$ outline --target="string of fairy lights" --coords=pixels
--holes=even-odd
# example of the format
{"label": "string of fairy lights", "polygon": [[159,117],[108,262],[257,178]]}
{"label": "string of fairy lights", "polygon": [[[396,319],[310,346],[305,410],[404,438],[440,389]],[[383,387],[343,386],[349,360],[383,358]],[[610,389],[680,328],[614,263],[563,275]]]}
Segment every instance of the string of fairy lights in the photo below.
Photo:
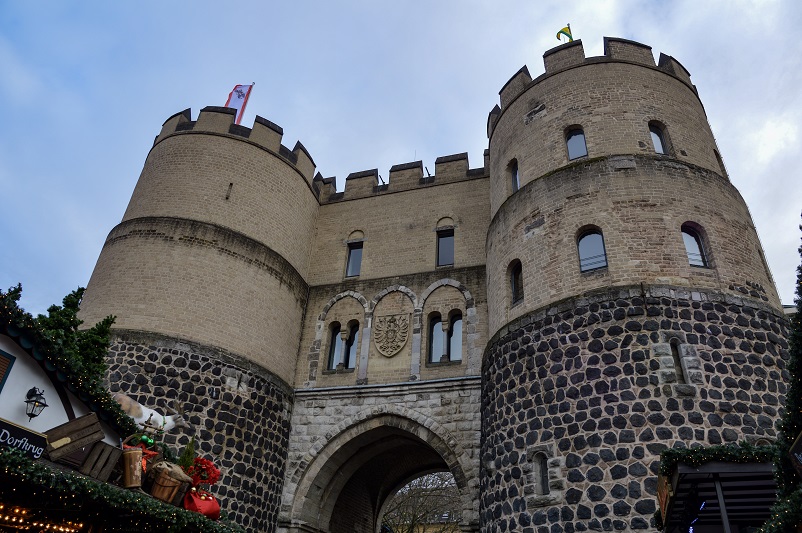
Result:
{"label": "string of fairy lights", "polygon": [[[0,502],[8,508],[19,508],[20,513],[1,513],[3,517],[7,514],[11,519],[21,516],[24,509],[29,517],[33,511],[27,502],[43,502],[47,507],[39,509],[42,519],[36,522],[43,524],[38,531],[60,531],[64,533],[77,533],[87,523],[103,523],[105,532],[122,531],[137,531],[143,533],[151,531],[222,533],[245,532],[238,524],[211,521],[201,514],[170,505],[157,500],[144,493],[124,489],[71,472],[56,470],[26,457],[16,449],[0,448]],[[74,519],[59,522],[53,517],[69,515]],[[58,530],[53,527],[71,528],[76,531]]]}
{"label": "string of fairy lights", "polygon": [[7,506],[0,501],[0,527],[25,531],[53,532],[66,533],[76,533],[84,527],[83,523],[74,521],[54,522],[35,517],[35,513],[32,513],[30,509],[18,506]]}

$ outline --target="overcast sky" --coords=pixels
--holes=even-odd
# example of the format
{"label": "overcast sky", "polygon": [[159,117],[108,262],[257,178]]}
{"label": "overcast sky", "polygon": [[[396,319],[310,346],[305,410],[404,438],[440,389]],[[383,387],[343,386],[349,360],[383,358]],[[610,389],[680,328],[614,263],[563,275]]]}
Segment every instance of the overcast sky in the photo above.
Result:
{"label": "overcast sky", "polygon": [[542,53],[559,44],[554,34],[568,22],[589,56],[603,54],[602,36],[618,36],[651,45],[656,58],[661,51],[676,58],[689,70],[701,96],[731,179],[748,203],[784,304],[793,303],[802,192],[800,129],[802,122],[802,2],[572,0],[405,1],[163,2],[83,1],[0,2],[0,98],[5,103],[0,124],[0,288],[23,283],[23,307],[36,314],[75,288],[86,285],[107,234],[120,221],[152,142],[166,117],[191,106],[194,119],[204,105],[223,105],[233,84],[256,82],[242,125],[250,126],[256,113],[284,127],[284,144],[291,148],[298,139],[307,147],[323,176],[337,176],[339,191],[349,173],[376,167],[385,179],[392,165],[421,159],[431,170],[438,156],[468,151],[471,167],[481,167],[483,150],[487,147],[486,120],[504,83],[525,63],[534,78],[543,72]]}

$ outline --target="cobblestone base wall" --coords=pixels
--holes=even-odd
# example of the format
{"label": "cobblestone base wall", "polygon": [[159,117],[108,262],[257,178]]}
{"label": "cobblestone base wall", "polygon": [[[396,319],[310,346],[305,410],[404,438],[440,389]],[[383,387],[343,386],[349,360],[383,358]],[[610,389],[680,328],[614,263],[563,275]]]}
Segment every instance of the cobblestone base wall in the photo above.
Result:
{"label": "cobblestone base wall", "polygon": [[184,427],[177,427],[165,435],[164,440],[178,454],[194,434],[198,455],[211,459],[221,468],[222,479],[210,489],[219,499],[224,513],[250,531],[275,532],[286,462],[292,403],[292,393],[288,386],[261,368],[246,360],[218,350],[144,333],[115,332],[116,336],[109,353],[109,387],[112,392],[123,392],[143,405],[166,413],[166,408],[183,411]]}
{"label": "cobblestone base wall", "polygon": [[720,444],[730,442],[772,440],[786,389],[787,323],[781,315],[760,303],[725,295],[666,288],[638,288],[567,301],[548,309],[533,312],[505,326],[489,343],[483,364],[481,511],[482,532],[554,533],[592,530],[617,531],[642,530],[652,527],[660,452],[667,447]]}

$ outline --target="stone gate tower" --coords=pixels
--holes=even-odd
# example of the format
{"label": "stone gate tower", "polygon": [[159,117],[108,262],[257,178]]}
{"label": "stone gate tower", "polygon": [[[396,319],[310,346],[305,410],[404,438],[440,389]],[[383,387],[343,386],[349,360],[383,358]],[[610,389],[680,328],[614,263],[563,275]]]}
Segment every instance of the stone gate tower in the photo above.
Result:
{"label": "stone gate tower", "polygon": [[607,37],[604,56],[586,58],[579,40],[545,54],[545,73],[533,80],[524,66],[501,90],[501,100],[488,117],[489,146],[481,167],[470,168],[467,153],[438,157],[431,176],[420,160],[392,166],[388,184],[379,184],[377,168],[350,174],[339,193],[332,178],[323,178],[300,142],[291,150],[281,144],[282,128],[258,116],[251,129],[233,124],[233,109],[206,107],[193,122],[189,109],[168,119],[154,142],[125,215],[105,243],[82,304],[82,319],[89,323],[116,314],[109,383],[144,404],[182,409],[189,427],[167,439],[179,444],[196,434],[201,452],[217,459],[225,475],[216,490],[228,512],[249,530],[294,533],[376,533],[390,496],[412,478],[433,471],[451,471],[460,496],[452,505],[464,532],[537,532],[647,529],[656,505],[656,472],[660,450],[669,447],[773,438],[778,406],[784,401],[785,328],[779,301],[746,205],[728,178],[701,103],[685,68],[664,54],[656,64],[649,46]]}
{"label": "stone gate tower", "polygon": [[562,531],[646,529],[655,510],[656,478],[660,450],[670,447],[772,438],[777,406],[782,403],[784,331],[780,304],[746,205],[728,178],[699,98],[686,70],[674,58],[662,55],[656,65],[649,47],[626,40],[605,38],[605,56],[585,58],[581,42],[568,43],[544,54],[545,73],[532,81],[525,66],[502,88],[499,105],[489,114],[491,215],[487,240],[489,341],[483,358],[481,475],[482,531]]}

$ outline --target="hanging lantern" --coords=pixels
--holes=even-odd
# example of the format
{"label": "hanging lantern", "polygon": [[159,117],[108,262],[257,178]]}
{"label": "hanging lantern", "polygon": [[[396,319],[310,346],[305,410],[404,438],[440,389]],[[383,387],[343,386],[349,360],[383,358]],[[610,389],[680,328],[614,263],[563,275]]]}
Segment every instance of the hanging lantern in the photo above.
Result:
{"label": "hanging lantern", "polygon": [[43,395],[43,391],[33,386],[27,393],[25,402],[26,404],[26,414],[29,418],[29,422],[35,417],[40,415],[44,408],[48,406]]}

